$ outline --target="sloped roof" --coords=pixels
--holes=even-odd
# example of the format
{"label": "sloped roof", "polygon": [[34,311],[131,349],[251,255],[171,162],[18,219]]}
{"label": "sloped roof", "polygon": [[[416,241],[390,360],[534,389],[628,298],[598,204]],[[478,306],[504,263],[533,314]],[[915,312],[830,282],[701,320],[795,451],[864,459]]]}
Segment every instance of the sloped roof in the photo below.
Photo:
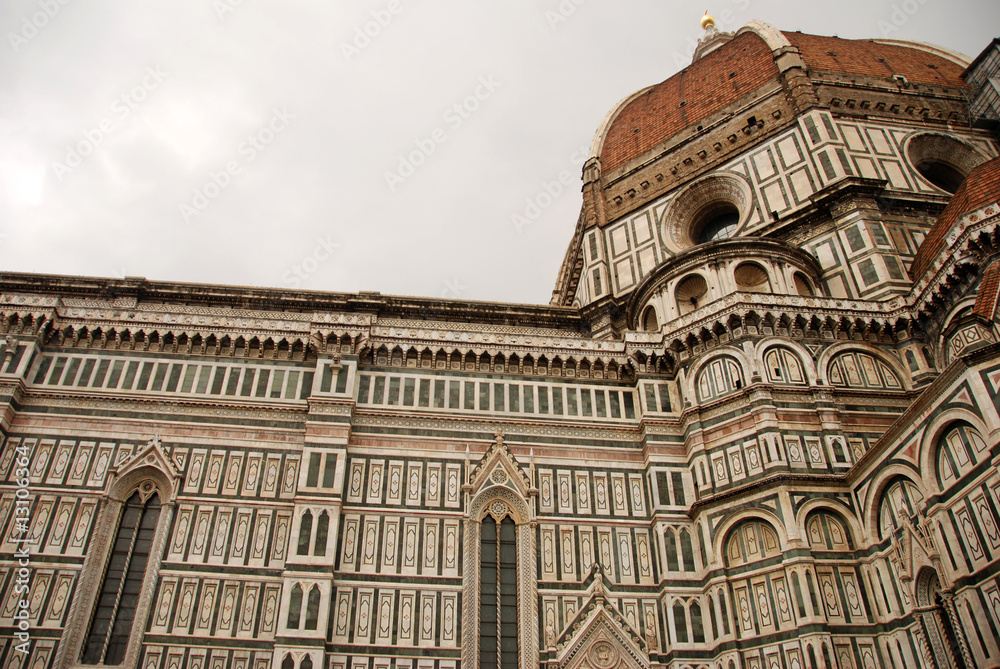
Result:
{"label": "sloped roof", "polygon": [[930,230],[917,252],[911,270],[911,275],[915,281],[933,264],[934,260],[944,250],[946,233],[958,219],[965,214],[1000,199],[1000,158],[995,158],[974,168],[957,190],[949,203]]}
{"label": "sloped roof", "polygon": [[793,46],[797,47],[808,68],[817,71],[887,79],[895,75],[902,75],[911,83],[952,87],[963,87],[967,85],[961,77],[964,68],[956,63],[922,48],[883,43],[872,40],[850,40],[834,37],[782,31],[785,36]]}

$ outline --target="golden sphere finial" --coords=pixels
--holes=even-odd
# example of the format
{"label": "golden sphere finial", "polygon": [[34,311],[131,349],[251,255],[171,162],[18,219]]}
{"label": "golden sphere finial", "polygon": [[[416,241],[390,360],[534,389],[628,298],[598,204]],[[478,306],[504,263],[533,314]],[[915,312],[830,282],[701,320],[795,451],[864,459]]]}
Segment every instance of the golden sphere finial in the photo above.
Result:
{"label": "golden sphere finial", "polygon": [[708,10],[706,10],[704,15],[701,19],[700,23],[702,28],[706,30],[710,28],[715,26],[715,18],[708,14]]}

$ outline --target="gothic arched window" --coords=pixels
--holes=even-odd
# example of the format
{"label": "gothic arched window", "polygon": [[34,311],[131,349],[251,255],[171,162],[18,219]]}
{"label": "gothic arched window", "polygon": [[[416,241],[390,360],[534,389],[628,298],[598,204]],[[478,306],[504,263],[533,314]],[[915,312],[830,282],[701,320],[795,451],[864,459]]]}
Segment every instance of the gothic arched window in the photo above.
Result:
{"label": "gothic arched window", "polygon": [[160,514],[160,498],[155,492],[145,500],[137,490],[125,502],[119,521],[112,548],[102,578],[102,585],[88,631],[81,658],[84,664],[120,665],[124,658],[140,593]]}
{"label": "gothic arched window", "polygon": [[498,523],[491,515],[483,519],[481,533],[480,570],[480,669],[517,669],[518,661],[517,550],[515,523],[508,514]]}
{"label": "gothic arched window", "polygon": [[314,545],[314,555],[319,556],[325,556],[329,530],[329,514],[324,510],[320,515],[318,520],[315,540]]}

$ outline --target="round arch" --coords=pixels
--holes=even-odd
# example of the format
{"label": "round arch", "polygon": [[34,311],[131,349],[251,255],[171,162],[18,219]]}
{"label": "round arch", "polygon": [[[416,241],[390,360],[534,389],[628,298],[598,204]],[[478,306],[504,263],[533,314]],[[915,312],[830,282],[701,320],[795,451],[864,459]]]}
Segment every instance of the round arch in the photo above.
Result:
{"label": "round arch", "polygon": [[870,355],[880,362],[886,364],[899,378],[904,390],[912,390],[912,383],[909,372],[904,368],[903,364],[892,356],[886,355],[875,347],[865,346],[862,342],[850,341],[833,344],[821,353],[816,362],[818,377],[822,384],[829,385],[828,372],[830,363],[833,358],[842,353],[853,351],[861,352]]}
{"label": "round arch", "polygon": [[830,512],[842,520],[850,533],[855,547],[860,545],[860,538],[864,536],[864,532],[861,522],[848,506],[840,501],[827,498],[814,498],[805,502],[796,513],[796,527],[801,537],[806,537],[805,521],[812,512],[819,510]]}
{"label": "round arch", "polygon": [[879,535],[878,518],[880,510],[879,503],[884,492],[894,480],[901,477],[906,479],[915,486],[924,498],[928,498],[928,492],[918,472],[911,466],[895,463],[887,466],[879,473],[869,488],[870,493],[865,504],[865,514],[862,520],[865,533],[865,541],[869,543],[877,543]]}
{"label": "round arch", "polygon": [[940,439],[956,422],[963,422],[969,424],[975,429],[988,441],[989,429],[979,416],[968,410],[959,408],[951,408],[936,416],[924,430],[920,439],[919,468],[919,473],[923,479],[924,486],[928,491],[941,492],[936,475],[937,464],[936,462]]}
{"label": "round arch", "polygon": [[704,367],[713,360],[719,357],[728,356],[736,359],[744,375],[744,380],[748,381],[756,370],[755,366],[752,361],[741,348],[729,345],[724,345],[712,349],[690,367],[686,375],[684,382],[686,397],[697,398],[696,387],[696,380]]}
{"label": "round arch", "polygon": [[788,538],[785,526],[775,514],[764,509],[756,508],[738,511],[721,523],[718,527],[713,541],[714,561],[718,567],[724,563],[724,547],[734,528],[745,520],[756,520],[768,523],[777,534],[779,542],[779,547],[782,552],[788,549]]}
{"label": "round arch", "polygon": [[778,336],[767,336],[756,342],[754,353],[754,362],[759,370],[764,370],[764,354],[773,347],[780,346],[790,349],[797,355],[807,377],[808,385],[815,385],[819,383],[819,374],[813,354],[802,344],[794,340]]}

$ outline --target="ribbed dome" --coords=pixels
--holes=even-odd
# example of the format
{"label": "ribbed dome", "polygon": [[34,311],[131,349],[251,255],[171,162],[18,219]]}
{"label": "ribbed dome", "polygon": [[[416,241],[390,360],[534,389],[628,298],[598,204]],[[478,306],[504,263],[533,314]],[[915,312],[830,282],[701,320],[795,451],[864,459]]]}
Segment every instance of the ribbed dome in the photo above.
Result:
{"label": "ribbed dome", "polygon": [[783,33],[762,22],[753,22],[738,32],[732,40],[707,54],[665,81],[633,94],[609,114],[595,138],[594,149],[599,153],[603,172],[611,171],[639,157],[683,130],[711,116],[772,81],[778,84],[780,75],[773,53],[779,49],[798,49],[808,70],[838,75],[872,77],[890,80],[898,74],[912,84],[958,88],[966,86],[961,77],[964,68],[963,57],[940,48],[916,43],[889,43],[872,40],[853,40],[791,32]]}

